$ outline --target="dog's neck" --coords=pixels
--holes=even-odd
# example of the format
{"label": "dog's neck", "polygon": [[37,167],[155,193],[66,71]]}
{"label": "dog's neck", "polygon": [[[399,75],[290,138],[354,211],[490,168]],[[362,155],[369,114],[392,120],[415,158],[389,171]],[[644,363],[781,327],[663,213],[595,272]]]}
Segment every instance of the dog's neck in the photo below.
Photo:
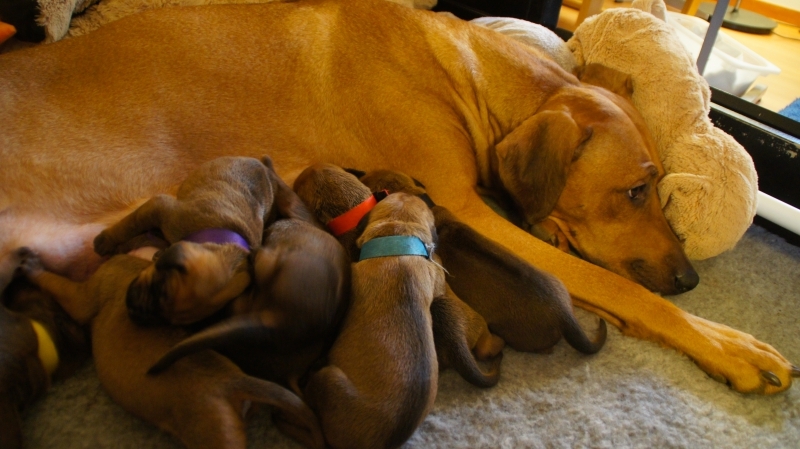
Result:
{"label": "dog's neck", "polygon": [[383,190],[373,194],[353,208],[329,221],[326,225],[334,236],[339,237],[357,227],[362,218],[373,209],[375,205],[389,194],[388,190]]}
{"label": "dog's neck", "polygon": [[242,235],[230,230],[222,228],[210,228],[193,233],[183,239],[183,240],[196,243],[234,244],[240,246],[246,251],[250,251],[250,246],[246,239]]}
{"label": "dog's neck", "polygon": [[415,236],[396,235],[374,238],[363,244],[358,261],[379,257],[400,256],[406,255],[421,256],[430,259],[433,251],[433,243],[426,244],[419,238]]}
{"label": "dog's neck", "polygon": [[[553,61],[535,49],[491,30],[468,24],[463,24],[470,27],[471,37],[471,52],[461,50],[450,53],[441,52],[440,57],[453,82],[456,105],[464,119],[466,129],[470,134],[478,165],[479,183],[488,188],[498,188],[492,169],[497,166],[492,162],[494,146],[524,121],[536,113],[541,105],[557,90],[568,85],[579,85],[577,78],[564,70]],[[527,90],[520,88],[508,89],[499,86],[531,86]],[[493,64],[479,64],[488,59]],[[458,60],[460,64],[454,64],[451,58]]]}

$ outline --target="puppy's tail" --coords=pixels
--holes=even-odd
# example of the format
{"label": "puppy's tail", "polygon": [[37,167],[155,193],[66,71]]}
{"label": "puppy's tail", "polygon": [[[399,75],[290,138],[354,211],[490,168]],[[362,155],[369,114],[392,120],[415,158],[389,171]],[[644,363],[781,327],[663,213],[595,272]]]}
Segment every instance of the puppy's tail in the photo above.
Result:
{"label": "puppy's tail", "polygon": [[489,360],[486,370],[483,370],[469,350],[465,347],[466,351],[460,350],[456,351],[456,356],[450,359],[450,363],[455,370],[468,382],[478,387],[487,388],[495,386],[499,380],[501,362],[504,354],[501,352]]}
{"label": "puppy's tail", "polygon": [[283,432],[309,448],[317,448],[321,449],[325,447],[325,443],[320,424],[316,416],[302,399],[287,389],[275,383],[250,376],[244,376],[229,384],[229,394],[238,400],[269,405],[274,408],[273,418],[278,428]]}
{"label": "puppy's tail", "polygon": [[592,354],[596,353],[604,346],[607,336],[607,328],[605,320],[600,318],[597,330],[593,339],[590,339],[581,327],[574,315],[569,314],[564,322],[563,335],[564,339],[574,348],[580,352],[587,354]]}
{"label": "puppy's tail", "polygon": [[[491,387],[497,384],[500,374],[500,364],[502,360],[502,346],[490,352],[497,354],[489,359],[486,371],[482,369],[467,342],[466,336],[468,332],[465,328],[464,318],[460,316],[452,301],[440,300],[435,299],[431,305],[431,315],[433,322],[433,332],[436,351],[440,364],[440,368],[451,367],[457,371],[465,380],[474,385],[483,388]],[[498,337],[494,337],[501,344],[505,343]]]}
{"label": "puppy's tail", "polygon": [[207,328],[185,339],[177,344],[148,370],[148,374],[153,375],[159,374],[167,369],[174,363],[184,357],[199,351],[207,349],[218,349],[250,341],[260,341],[271,340],[272,335],[279,324],[277,319],[273,314],[263,312],[254,314],[235,316]]}

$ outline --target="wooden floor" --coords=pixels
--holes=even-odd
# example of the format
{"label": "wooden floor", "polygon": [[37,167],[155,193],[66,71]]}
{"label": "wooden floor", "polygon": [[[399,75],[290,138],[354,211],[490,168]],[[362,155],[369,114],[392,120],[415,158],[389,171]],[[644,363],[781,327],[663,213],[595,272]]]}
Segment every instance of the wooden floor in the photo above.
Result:
{"label": "wooden floor", "polygon": [[[796,26],[779,23],[778,27],[769,35],[758,35],[743,33],[723,28],[722,31],[780,68],[781,74],[758,77],[754,84],[760,84],[768,87],[762,97],[759,104],[766,108],[777,112],[785,107],[794,100],[800,97],[800,29]],[[565,6],[561,10],[558,27],[573,31],[578,14],[578,10]],[[618,7],[629,7],[630,3],[616,3],[612,0],[605,0],[603,9]]]}

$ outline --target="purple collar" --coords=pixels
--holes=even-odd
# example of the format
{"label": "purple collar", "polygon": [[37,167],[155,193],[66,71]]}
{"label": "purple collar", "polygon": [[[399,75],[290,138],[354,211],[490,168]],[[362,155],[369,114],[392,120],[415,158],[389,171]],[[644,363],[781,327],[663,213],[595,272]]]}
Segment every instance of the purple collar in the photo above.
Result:
{"label": "purple collar", "polygon": [[230,230],[221,228],[211,228],[196,232],[185,237],[183,240],[195,243],[236,244],[247,251],[251,250],[248,243],[240,234]]}

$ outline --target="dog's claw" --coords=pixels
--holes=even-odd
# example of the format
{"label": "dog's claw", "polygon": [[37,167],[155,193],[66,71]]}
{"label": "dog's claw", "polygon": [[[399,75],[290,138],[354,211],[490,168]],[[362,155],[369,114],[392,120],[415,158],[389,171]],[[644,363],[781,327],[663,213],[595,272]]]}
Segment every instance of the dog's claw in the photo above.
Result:
{"label": "dog's claw", "polygon": [[791,377],[800,377],[800,368],[792,364],[790,373]]}
{"label": "dog's claw", "polygon": [[769,371],[761,371],[761,375],[763,379],[767,381],[770,384],[776,387],[781,387],[782,383],[780,379],[773,373]]}

